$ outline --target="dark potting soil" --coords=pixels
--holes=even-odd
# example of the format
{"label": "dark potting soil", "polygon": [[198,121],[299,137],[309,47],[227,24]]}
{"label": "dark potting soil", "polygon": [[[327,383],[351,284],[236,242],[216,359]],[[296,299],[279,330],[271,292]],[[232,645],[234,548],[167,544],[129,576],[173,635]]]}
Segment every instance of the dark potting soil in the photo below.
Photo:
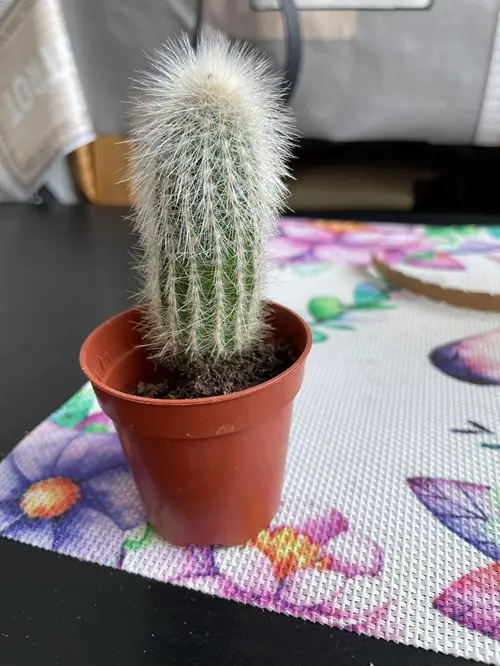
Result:
{"label": "dark potting soil", "polygon": [[241,391],[257,385],[276,377],[290,367],[296,359],[289,345],[283,343],[276,346],[272,344],[265,345],[247,356],[213,363],[177,364],[173,363],[165,368],[169,378],[156,383],[140,382],[134,394],[141,397],[165,399],[187,399],[213,397]]}

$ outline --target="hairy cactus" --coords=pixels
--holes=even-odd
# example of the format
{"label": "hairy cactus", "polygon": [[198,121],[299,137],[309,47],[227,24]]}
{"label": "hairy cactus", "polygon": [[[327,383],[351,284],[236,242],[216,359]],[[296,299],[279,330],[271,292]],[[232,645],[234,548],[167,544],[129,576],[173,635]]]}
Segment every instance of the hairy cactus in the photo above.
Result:
{"label": "hairy cactus", "polygon": [[132,181],[136,202],[134,218],[144,256],[141,267],[144,279],[143,298],[148,316],[146,338],[155,356],[159,361],[179,360],[183,362],[223,360],[248,351],[263,338],[265,330],[265,307],[263,301],[263,286],[265,282],[265,246],[286,194],[284,180],[293,139],[293,124],[282,100],[283,84],[264,59],[244,46],[232,45],[222,36],[202,39],[196,53],[185,38],[170,44],[153,58],[153,69],[140,84],[139,94],[134,106],[134,121],[130,140],[132,157]]}

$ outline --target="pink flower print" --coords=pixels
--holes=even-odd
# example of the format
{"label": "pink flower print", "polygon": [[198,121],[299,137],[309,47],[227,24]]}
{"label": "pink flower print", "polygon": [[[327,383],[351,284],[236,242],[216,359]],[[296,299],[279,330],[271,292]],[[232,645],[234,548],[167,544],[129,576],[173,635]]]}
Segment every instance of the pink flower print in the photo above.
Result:
{"label": "pink flower print", "polygon": [[[339,511],[332,511],[326,516],[309,520],[299,525],[288,524],[266,529],[243,548],[217,549],[214,554],[217,571],[222,577],[219,589],[224,596],[314,620],[321,620],[347,629],[374,633],[389,611],[390,605],[383,597],[378,576],[382,569],[383,558],[381,549],[370,539],[351,531],[347,521]],[[366,595],[362,605],[359,601],[360,589]]]}
{"label": "pink flower print", "polygon": [[469,572],[441,593],[434,601],[435,608],[448,617],[473,630],[479,631],[493,639],[500,640],[500,563],[495,563],[487,567]]}
{"label": "pink flower print", "polygon": [[311,221],[300,219],[286,219],[279,224],[280,235],[271,241],[271,258],[278,263],[310,262],[314,261],[342,263],[363,267],[371,265],[373,254],[381,255],[383,259],[392,263],[402,260],[408,253],[423,252],[433,247],[425,238],[421,229],[417,225],[365,224],[353,222],[319,221]]}

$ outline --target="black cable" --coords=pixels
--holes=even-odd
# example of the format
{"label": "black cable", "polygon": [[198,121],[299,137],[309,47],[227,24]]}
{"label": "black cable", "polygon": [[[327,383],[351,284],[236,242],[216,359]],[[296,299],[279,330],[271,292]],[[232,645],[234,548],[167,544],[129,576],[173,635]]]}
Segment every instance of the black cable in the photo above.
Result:
{"label": "black cable", "polygon": [[286,96],[286,101],[290,102],[297,84],[300,71],[302,46],[301,39],[301,33],[299,15],[294,0],[280,0],[281,4],[281,9],[284,19],[286,38],[286,64],[284,73],[288,84]]}
{"label": "black cable", "polygon": [[[281,11],[283,15],[286,38],[286,65],[284,70],[284,74],[287,82],[286,101],[290,102],[297,84],[300,71],[302,48],[300,23],[297,9],[294,0],[279,0],[281,5]],[[192,44],[195,49],[197,48],[203,19],[203,0],[198,0],[196,23],[192,38]]]}
{"label": "black cable", "polygon": [[197,51],[199,39],[200,36],[203,18],[203,0],[198,0],[196,14],[196,22],[193,34],[192,33],[191,41],[192,47]]}

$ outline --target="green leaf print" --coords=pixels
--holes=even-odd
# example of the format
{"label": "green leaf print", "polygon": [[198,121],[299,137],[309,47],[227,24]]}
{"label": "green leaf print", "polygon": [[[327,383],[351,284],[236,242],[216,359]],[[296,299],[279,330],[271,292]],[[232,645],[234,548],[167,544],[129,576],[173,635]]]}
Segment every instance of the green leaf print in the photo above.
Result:
{"label": "green leaf print", "polygon": [[328,338],[325,334],[320,331],[314,330],[312,330],[312,337],[313,343],[318,343],[325,342]]}
{"label": "green leaf print", "polygon": [[343,314],[345,309],[340,299],[328,296],[320,296],[314,298],[309,301],[308,308],[311,314],[316,320],[321,322],[338,317]]}
{"label": "green leaf print", "polygon": [[491,495],[491,500],[494,514],[484,525],[483,530],[486,537],[494,543],[500,544],[500,487],[495,487],[490,489]]}
{"label": "green leaf print", "polygon": [[429,226],[425,228],[425,235],[429,238],[435,239],[437,245],[445,244],[449,246],[455,246],[460,244],[464,238],[476,235],[478,231],[477,225],[456,225],[454,226]]}
{"label": "green leaf print", "polygon": [[145,547],[149,544],[152,539],[154,533],[151,525],[147,522],[144,533],[140,539],[128,539],[124,541],[123,546],[125,549],[130,550],[135,552]]}
{"label": "green leaf print", "polygon": [[49,417],[52,422],[63,428],[72,428],[85,419],[94,405],[95,397],[92,389],[90,385],[86,385],[65,403]]}

